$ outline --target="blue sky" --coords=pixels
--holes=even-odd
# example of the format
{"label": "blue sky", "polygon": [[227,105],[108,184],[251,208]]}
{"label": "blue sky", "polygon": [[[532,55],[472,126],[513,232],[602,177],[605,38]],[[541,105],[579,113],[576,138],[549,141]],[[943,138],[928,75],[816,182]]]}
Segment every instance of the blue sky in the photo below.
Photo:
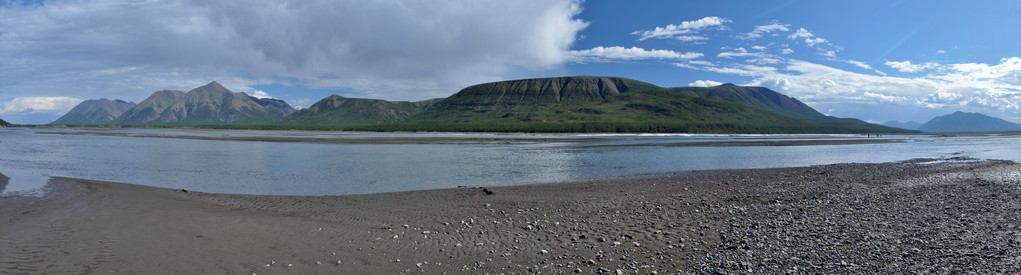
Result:
{"label": "blue sky", "polygon": [[106,98],[140,102],[156,90],[175,89],[186,91],[215,80],[236,91],[282,99],[296,106],[307,106],[331,94],[393,100],[418,100],[448,96],[471,84],[512,79],[570,75],[622,76],[667,87],[715,85],[721,83],[763,86],[797,98],[824,113],[870,121],[907,120],[923,121],[959,110],[983,113],[1021,123],[1021,35],[1021,19],[1015,15],[1021,1],[579,1],[561,0],[509,1],[452,0],[447,2],[326,0],[249,2],[240,0],[204,1],[150,1],[94,0],[90,1],[8,1],[0,3],[0,117],[16,123],[50,123],[83,99]]}

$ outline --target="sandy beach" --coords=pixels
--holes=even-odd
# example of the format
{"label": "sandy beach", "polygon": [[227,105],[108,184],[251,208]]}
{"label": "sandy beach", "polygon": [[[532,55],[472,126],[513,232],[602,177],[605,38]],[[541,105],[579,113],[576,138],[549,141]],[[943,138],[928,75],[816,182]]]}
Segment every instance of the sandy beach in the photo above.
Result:
{"label": "sandy beach", "polygon": [[1021,273],[1021,164],[1005,161],[917,161],[900,163],[850,164],[774,169],[682,172],[649,177],[510,187],[463,188],[366,195],[302,197],[210,194],[68,178],[52,178],[43,198],[11,196],[0,198],[0,273],[197,274],[397,274],[401,273],[458,274],[603,273],[607,274],[738,273]]}

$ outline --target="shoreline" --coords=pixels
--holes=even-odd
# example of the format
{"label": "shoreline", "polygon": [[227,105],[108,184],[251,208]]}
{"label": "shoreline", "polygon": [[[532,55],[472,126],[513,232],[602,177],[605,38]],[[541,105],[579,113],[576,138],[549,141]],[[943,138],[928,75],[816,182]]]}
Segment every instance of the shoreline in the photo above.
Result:
{"label": "shoreline", "polygon": [[1017,273],[1021,248],[1021,163],[989,160],[976,162],[843,164],[790,168],[682,172],[646,177],[501,187],[462,188],[361,195],[306,197],[214,194],[69,178],[52,178],[44,198],[10,196],[0,201],[0,271],[35,273],[291,273],[574,273],[660,273],[746,272],[767,273],[947,273]]}
{"label": "shoreline", "polygon": [[[443,137],[355,137],[337,138],[315,137],[273,136],[227,136],[171,135],[134,133],[88,132],[41,132],[37,134],[54,135],[83,136],[100,136],[146,138],[186,139],[195,140],[234,141],[277,142],[326,143],[351,144],[409,144],[432,143],[501,143],[548,142],[552,141],[577,143],[626,141],[639,140],[645,138],[655,139],[664,137],[622,136],[617,137],[575,136],[560,136],[553,138],[540,136],[532,138],[518,137],[457,137],[453,136]],[[766,141],[749,141],[743,140],[721,141],[701,141],[658,143],[647,143],[616,145],[593,145],[597,147],[628,146],[665,146],[669,147],[680,146],[715,147],[750,146],[803,146],[902,143],[907,141],[902,138],[865,137],[851,138],[821,135],[817,137],[808,139],[798,139],[798,137],[782,138],[776,138]]]}

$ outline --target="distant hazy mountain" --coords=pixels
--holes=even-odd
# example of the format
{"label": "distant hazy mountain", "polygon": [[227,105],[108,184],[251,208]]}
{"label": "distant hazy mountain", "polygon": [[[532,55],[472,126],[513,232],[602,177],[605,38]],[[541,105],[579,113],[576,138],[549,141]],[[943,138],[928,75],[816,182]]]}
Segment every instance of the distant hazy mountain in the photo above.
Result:
{"label": "distant hazy mountain", "polygon": [[390,123],[402,121],[422,111],[439,100],[430,100],[414,102],[400,101],[390,101],[375,99],[349,98],[338,95],[331,95],[306,108],[293,113],[284,119],[284,123],[319,125],[357,125]]}
{"label": "distant hazy mountain", "polygon": [[889,121],[882,124],[880,125],[897,128],[912,130],[918,130],[922,125],[922,123],[914,121],[902,122],[904,123],[897,121]]}
{"label": "distant hazy mountain", "polygon": [[672,90],[695,96],[699,96],[708,99],[738,103],[797,117],[811,117],[816,118],[825,116],[809,106],[795,99],[763,87],[744,87],[728,83],[712,87],[685,87],[671,88]]}
{"label": "distant hazy mountain", "polygon": [[184,123],[209,124],[251,122],[264,122],[277,121],[296,110],[284,101],[273,99],[261,99],[249,96],[243,93],[237,93],[230,91],[215,81],[185,93],[178,91],[158,91],[114,121],[114,123],[131,124],[180,124]]}
{"label": "distant hazy mountain", "polygon": [[108,123],[121,115],[126,111],[136,106],[136,104],[127,102],[120,100],[109,100],[104,98],[84,101],[76,106],[67,113],[50,124],[77,125],[102,124]]}
{"label": "distant hazy mountain", "polygon": [[11,125],[11,124],[7,122],[2,119],[0,119],[0,127],[10,127]]}
{"label": "distant hazy mountain", "polygon": [[924,132],[994,132],[1021,131],[1021,125],[1001,119],[988,116],[978,113],[967,113],[958,111],[950,115],[938,116],[920,126],[918,129]]}

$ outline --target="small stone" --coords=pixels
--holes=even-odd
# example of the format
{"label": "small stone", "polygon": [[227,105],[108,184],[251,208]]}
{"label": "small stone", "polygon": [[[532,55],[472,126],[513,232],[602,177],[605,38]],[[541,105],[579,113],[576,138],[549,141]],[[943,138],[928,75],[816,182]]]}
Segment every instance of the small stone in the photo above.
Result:
{"label": "small stone", "polygon": [[574,273],[580,273],[583,271],[579,268],[578,268],[574,270]]}
{"label": "small stone", "polygon": [[319,261],[316,261],[317,266],[318,265],[319,265],[323,264]]}
{"label": "small stone", "polygon": [[633,244],[635,247],[639,247],[642,245],[638,242],[633,242]]}
{"label": "small stone", "polygon": [[540,255],[541,254],[545,255],[548,254],[550,253],[546,250],[544,249],[540,251]]}
{"label": "small stone", "polygon": [[337,260],[336,263],[338,265],[342,264],[342,261],[341,260]]}

